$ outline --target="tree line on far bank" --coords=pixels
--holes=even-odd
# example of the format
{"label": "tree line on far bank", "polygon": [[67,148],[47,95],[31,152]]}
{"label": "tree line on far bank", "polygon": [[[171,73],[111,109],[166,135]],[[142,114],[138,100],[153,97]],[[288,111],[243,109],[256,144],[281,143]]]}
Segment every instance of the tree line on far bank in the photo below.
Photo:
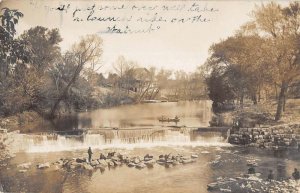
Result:
{"label": "tree line on far bank", "polygon": [[21,12],[7,8],[2,8],[0,16],[1,23],[0,28],[0,42],[1,46],[0,55],[0,116],[10,116],[24,111],[33,110],[46,117],[52,119],[63,113],[70,112],[92,108],[112,106],[127,103],[141,102],[144,100],[163,99],[172,100],[185,100],[198,99],[206,97],[204,81],[202,74],[198,72],[188,74],[182,71],[173,72],[169,70],[152,68],[141,68],[136,62],[128,60],[121,56],[116,61],[113,65],[114,71],[105,78],[99,71],[101,67],[102,46],[103,40],[97,35],[87,35],[83,37],[68,50],[62,53],[59,43],[63,41],[58,29],[50,29],[40,26],[33,27],[25,31],[17,37],[15,28],[19,21],[24,16]]}
{"label": "tree line on far bank", "polygon": [[0,41],[1,45],[0,54],[0,116],[7,116],[29,110],[33,110],[50,118],[54,118],[62,112],[137,102],[156,99],[177,100],[183,100],[204,99],[208,94],[215,108],[238,100],[243,107],[244,99],[249,98],[256,104],[263,98],[267,100],[277,98],[277,111],[274,120],[280,120],[287,98],[299,96],[300,90],[300,66],[299,62],[300,46],[299,28],[300,24],[300,7],[298,2],[292,3],[286,7],[273,2],[256,7],[252,14],[252,20],[243,25],[234,35],[211,46],[210,50],[210,56],[205,64],[199,67],[197,71],[189,74],[182,71],[173,72],[165,69],[147,68],[142,68],[136,62],[128,60],[121,56],[112,64],[114,71],[105,77],[99,72],[103,40],[98,35],[85,35],[67,51],[63,53],[58,45],[62,40],[58,29],[50,29],[40,26],[33,27],[16,37],[16,31],[15,26],[23,16],[22,12],[5,8],[1,10]]}
{"label": "tree line on far bank", "polygon": [[277,108],[274,120],[278,120],[282,117],[282,113],[285,109],[285,104],[289,93],[290,97],[299,97],[300,89],[300,7],[299,2],[293,2],[285,7],[273,2],[259,6],[256,6],[252,13],[252,19],[244,25],[233,35],[215,44],[210,47],[210,56],[205,64],[206,76],[209,97],[213,100],[214,107],[219,107],[234,101],[239,101],[241,107],[243,107],[244,99],[249,97],[255,105],[263,98],[267,100],[273,99],[277,99]]}

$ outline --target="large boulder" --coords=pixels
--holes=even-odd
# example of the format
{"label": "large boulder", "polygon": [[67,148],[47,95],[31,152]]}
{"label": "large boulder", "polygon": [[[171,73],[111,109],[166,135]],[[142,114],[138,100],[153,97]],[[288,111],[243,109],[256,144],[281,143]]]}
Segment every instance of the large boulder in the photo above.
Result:
{"label": "large boulder", "polygon": [[152,159],[148,161],[144,161],[144,165],[145,163],[148,167],[148,165],[152,165],[152,166],[157,162],[153,159]]}
{"label": "large boulder", "polygon": [[85,163],[84,165],[83,163],[83,169],[88,170],[93,170],[93,167],[90,165]]}
{"label": "large boulder", "polygon": [[115,166],[121,165],[121,162],[119,161],[114,160],[111,162],[113,162]]}
{"label": "large boulder", "polygon": [[158,160],[157,159],[157,163],[161,165],[164,165],[166,162],[166,160],[161,158]]}
{"label": "large boulder", "polygon": [[50,167],[50,163],[49,162],[45,162],[47,163],[39,164],[38,163],[37,168],[40,169],[45,169]]}
{"label": "large boulder", "polygon": [[115,156],[114,156],[110,158],[112,159],[110,160],[115,161],[120,161],[119,157]]}
{"label": "large boulder", "polygon": [[132,162],[130,162],[130,164],[129,162],[127,166],[130,167],[134,167],[138,164],[136,164]]}
{"label": "large boulder", "polygon": [[171,164],[175,161],[171,160],[166,160],[167,165],[168,164]]}
{"label": "large boulder", "polygon": [[192,163],[194,161],[191,159],[185,159],[181,161],[183,162],[181,163],[185,164]]}
{"label": "large boulder", "polygon": [[129,164],[128,163],[130,162],[130,158],[126,156],[123,156],[122,162],[125,163]]}
{"label": "large boulder", "polygon": [[110,160],[106,160],[107,163],[109,167],[114,167],[115,166],[114,162]]}
{"label": "large boulder", "polygon": [[94,167],[95,166],[99,164],[100,163],[96,160],[92,160],[90,164],[90,165]]}
{"label": "large boulder", "polygon": [[106,167],[108,166],[108,162],[107,164],[106,160],[100,159],[98,161],[101,166]]}
{"label": "large boulder", "polygon": [[69,162],[68,163],[66,166],[67,168],[72,170],[77,168],[81,168],[84,163],[79,163],[75,161],[77,160],[73,160]]}
{"label": "large boulder", "polygon": [[109,152],[106,158],[109,159],[111,159],[113,157],[115,157],[113,156],[117,153],[115,152]]}
{"label": "large boulder", "polygon": [[106,157],[105,155],[101,153],[100,155],[100,159],[104,159],[105,161]]}
{"label": "large boulder", "polygon": [[29,169],[30,165],[31,167],[31,162],[29,162],[27,163],[20,164],[17,166],[18,168]]}
{"label": "large boulder", "polygon": [[78,163],[82,163],[86,162],[86,158],[76,158],[76,162]]}
{"label": "large boulder", "polygon": [[53,163],[55,165],[63,166],[63,159],[61,159]]}
{"label": "large boulder", "polygon": [[149,161],[153,159],[153,156],[152,155],[146,154],[144,157],[144,161]]}
{"label": "large boulder", "polygon": [[141,162],[140,158],[139,157],[135,157],[133,160],[133,163],[137,164]]}
{"label": "large boulder", "polygon": [[105,166],[104,166],[100,164],[98,165],[96,165],[95,168],[98,168],[103,171],[105,170]]}
{"label": "large boulder", "polygon": [[114,156],[118,157],[119,161],[123,161],[123,160],[125,156],[119,153],[118,153]]}
{"label": "large boulder", "polygon": [[142,169],[146,167],[146,165],[142,162],[138,164],[135,166],[137,169]]}
{"label": "large boulder", "polygon": [[180,158],[183,160],[188,160],[192,159],[188,156],[184,156]]}

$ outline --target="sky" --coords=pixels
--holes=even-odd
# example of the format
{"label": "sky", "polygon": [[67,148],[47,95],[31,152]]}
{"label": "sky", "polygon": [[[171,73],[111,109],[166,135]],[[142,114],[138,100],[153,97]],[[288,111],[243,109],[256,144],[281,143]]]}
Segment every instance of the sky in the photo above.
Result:
{"label": "sky", "polygon": [[[2,0],[0,7],[7,7],[11,9],[17,9],[24,14],[17,26],[17,33],[21,34],[22,32],[38,25],[50,28],[58,28],[63,39],[60,45],[64,52],[68,49],[83,36],[87,34],[98,34],[103,40],[103,53],[100,65],[104,66],[99,70],[105,74],[113,70],[113,65],[117,58],[122,55],[128,60],[136,61],[140,66],[170,69],[175,71],[179,70],[183,70],[187,72],[192,72],[205,62],[209,54],[209,47],[213,44],[232,35],[238,30],[240,26],[251,19],[251,11],[256,7],[254,6],[268,3],[268,1],[190,1],[105,1],[79,0],[71,1],[55,0]],[[153,28],[158,29],[147,33],[134,33],[130,34],[104,33],[114,26],[119,29],[123,29],[128,26],[133,30],[147,29],[151,23],[147,22],[139,22],[138,18],[151,19],[156,15],[161,17],[169,22],[153,22]],[[90,18],[94,17],[106,17],[113,16],[123,18],[127,18],[132,17],[131,21],[123,22],[111,22],[87,21],[87,17],[91,11],[86,9],[92,7],[95,3],[94,12]],[[171,18],[182,19],[187,19],[200,15],[210,21],[206,22],[192,22],[189,20],[183,24],[179,22],[170,22]],[[84,20],[79,22],[74,21],[73,13],[77,9],[81,9],[74,14],[77,17]],[[114,10],[113,7],[120,7],[124,4],[125,9]],[[286,5],[289,1],[277,1],[278,3]],[[170,10],[174,6],[182,11]],[[58,7],[62,8],[65,4],[64,11],[57,10]],[[169,11],[162,10],[167,7]],[[155,7],[154,11],[148,9]]]}

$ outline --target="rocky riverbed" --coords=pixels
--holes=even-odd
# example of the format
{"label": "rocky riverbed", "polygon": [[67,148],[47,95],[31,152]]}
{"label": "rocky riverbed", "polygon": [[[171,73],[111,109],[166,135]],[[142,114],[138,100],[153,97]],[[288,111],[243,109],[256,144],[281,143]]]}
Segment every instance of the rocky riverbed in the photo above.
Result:
{"label": "rocky riverbed", "polygon": [[247,128],[231,129],[231,132],[228,141],[233,144],[237,144],[241,145],[250,144],[256,147],[267,148],[298,148],[298,145],[300,145],[300,123],[291,123],[289,124],[285,124],[267,127]]}
{"label": "rocky riverbed", "polygon": [[[207,185],[207,190],[211,192],[234,192],[245,193],[243,192],[252,193],[296,193],[300,192],[300,180],[296,180],[292,177],[282,178],[280,180],[273,178],[271,181],[259,172],[254,172],[257,170],[262,171],[261,168],[264,164],[261,159],[249,156],[244,156],[234,153],[230,157],[229,159],[222,159],[220,155],[215,155],[215,160],[210,162],[211,167],[215,168],[222,167],[227,164],[236,164],[245,162],[245,165],[249,168],[247,172],[248,173],[242,172],[237,176],[219,176],[216,181],[212,182]],[[279,164],[277,168],[282,167],[287,167],[284,165]],[[271,164],[269,166],[271,169],[275,166]]]}
{"label": "rocky riverbed", "polygon": [[[162,165],[166,167],[173,167],[177,165],[193,163],[197,160],[198,156],[197,154],[186,155],[178,154],[174,155],[170,154],[161,155],[156,158],[152,155],[147,154],[143,157],[137,156],[131,156],[131,157],[115,152],[109,152],[107,155],[101,154],[99,159],[92,159],[90,163],[87,158],[62,158],[56,162],[50,163],[49,162],[37,164],[36,167],[38,169],[45,169],[50,168],[55,170],[64,169],[69,171],[80,170],[94,170],[99,169],[103,171],[107,168],[114,168],[118,166],[125,165],[131,168],[141,169],[146,168],[152,168],[156,164]],[[19,172],[23,173],[32,167],[35,167],[29,162],[27,163],[19,164],[17,167],[19,168]]]}
{"label": "rocky riverbed", "polygon": [[208,190],[214,192],[233,192],[262,193],[296,193],[300,192],[300,181],[292,180],[294,179],[289,179],[281,181],[274,180],[268,181],[260,177],[260,173],[255,173],[257,174],[248,174],[239,176],[232,178],[224,177],[219,177],[216,182],[215,182],[208,184]]}

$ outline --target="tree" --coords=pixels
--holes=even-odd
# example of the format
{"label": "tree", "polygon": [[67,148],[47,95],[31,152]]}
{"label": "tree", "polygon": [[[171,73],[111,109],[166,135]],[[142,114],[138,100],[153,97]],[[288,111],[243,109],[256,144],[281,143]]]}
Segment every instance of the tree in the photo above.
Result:
{"label": "tree", "polygon": [[8,8],[3,8],[0,10],[4,12],[2,13],[4,14],[0,15],[1,21],[1,25],[5,30],[12,39],[16,33],[15,26],[18,22],[19,18],[23,17],[23,13],[22,13],[17,10],[11,10]]}
{"label": "tree", "polygon": [[253,11],[253,20],[244,26],[251,26],[252,32],[257,34],[266,39],[266,43],[264,46],[265,52],[265,56],[268,66],[270,66],[273,80],[280,88],[280,92],[278,98],[276,115],[275,116],[275,120],[279,120],[281,118],[286,96],[287,89],[295,80],[299,79],[300,73],[300,61],[299,57],[300,49],[300,6],[299,2],[293,2],[288,6],[283,8],[279,5],[274,2],[258,7]]}
{"label": "tree", "polygon": [[208,94],[209,98],[213,101],[213,107],[215,111],[219,105],[223,104],[224,102],[234,100],[235,96],[232,86],[229,82],[229,80],[226,76],[224,72],[226,69],[222,68],[213,68],[210,74],[206,79],[206,81],[208,89]]}
{"label": "tree", "polygon": [[102,40],[99,36],[95,35],[87,35],[81,39],[79,43],[73,45],[71,51],[67,52],[65,55],[65,60],[69,60],[75,63],[76,64],[76,68],[74,70],[70,80],[68,82],[64,89],[59,94],[58,98],[54,104],[51,110],[50,114],[50,118],[54,118],[55,116],[56,111],[60,103],[63,99],[65,97],[66,97],[70,88],[74,83],[79,76],[84,66],[92,62],[99,61],[102,54]]}
{"label": "tree", "polygon": [[31,53],[31,57],[30,66],[40,75],[42,75],[48,71],[55,62],[55,60],[61,56],[59,44],[62,40],[62,39],[59,33],[58,29],[51,29],[51,30],[41,26],[37,26],[33,28],[32,28],[27,31],[26,31],[19,37],[30,47]]}
{"label": "tree", "polygon": [[0,16],[1,20],[0,31],[0,90],[0,106],[1,114],[3,113],[6,115],[24,110],[27,106],[28,98],[25,96],[23,96],[23,92],[20,88],[16,81],[15,72],[15,68],[28,62],[28,56],[29,50],[25,42],[21,40],[14,37],[16,32],[15,27],[21,17],[23,17],[23,14],[17,10],[11,10],[7,8],[0,9],[2,13]]}
{"label": "tree", "polygon": [[126,60],[124,56],[119,56],[117,60],[113,65],[113,67],[116,73],[119,77],[118,84],[118,88],[121,89],[126,89],[129,93],[130,82],[132,81],[133,77],[133,72],[137,65],[136,63],[132,61]]}
{"label": "tree", "polygon": [[26,48],[25,44],[17,39],[13,39],[16,32],[15,27],[15,26],[18,22],[19,18],[23,17],[23,14],[17,10],[11,10],[7,8],[4,8],[0,10],[4,13],[0,16],[1,20],[0,33],[0,43],[1,47],[0,52],[0,80],[3,84],[13,67],[16,63],[18,59],[24,60],[26,55],[25,48]]}
{"label": "tree", "polygon": [[209,67],[217,71],[220,71],[224,74],[221,76],[227,77],[227,83],[231,85],[229,86],[234,94],[234,95],[240,102],[241,107],[243,107],[243,102],[246,95],[250,96],[255,104],[257,103],[256,96],[259,89],[263,82],[263,79],[260,77],[266,77],[265,71],[261,70],[261,68],[264,64],[263,56],[261,54],[261,46],[265,40],[256,35],[247,35],[240,33],[237,34],[211,46],[210,50],[211,56],[207,62]]}

